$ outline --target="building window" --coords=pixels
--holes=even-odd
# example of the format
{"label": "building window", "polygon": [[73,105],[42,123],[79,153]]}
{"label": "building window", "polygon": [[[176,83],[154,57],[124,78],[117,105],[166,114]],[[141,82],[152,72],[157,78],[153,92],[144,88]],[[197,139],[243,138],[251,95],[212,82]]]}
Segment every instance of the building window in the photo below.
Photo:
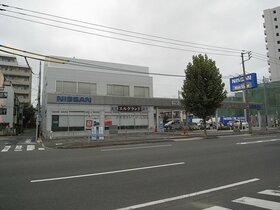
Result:
{"label": "building window", "polygon": [[278,25],[275,25],[276,30],[278,27]]}
{"label": "building window", "polygon": [[278,52],[280,52],[280,49],[278,49]]}
{"label": "building window", "polygon": [[64,81],[56,81],[56,92],[59,93],[69,93],[71,94],[76,93],[77,86],[76,82]]}
{"label": "building window", "polygon": [[274,18],[274,21],[277,21],[277,18]]}
{"label": "building window", "polygon": [[273,10],[274,15],[276,12],[276,10]]}
{"label": "building window", "polygon": [[118,85],[114,85],[108,84],[107,87],[107,95],[118,96],[129,96],[129,86]]}
{"label": "building window", "polygon": [[73,82],[63,81],[63,93],[76,93],[76,82]]}
{"label": "building window", "polygon": [[0,108],[0,115],[7,115],[7,109],[5,108]]}
{"label": "building window", "polygon": [[58,93],[62,93],[63,92],[63,88],[62,83],[64,82],[60,81],[56,81],[56,92]]}
{"label": "building window", "polygon": [[85,118],[86,117],[77,115],[78,116],[62,115],[52,115],[52,131],[83,131],[84,129]]}
{"label": "building window", "polygon": [[276,33],[276,36],[279,36],[279,33]]}
{"label": "building window", "polygon": [[81,94],[87,94],[96,95],[97,91],[96,90],[96,84],[92,83],[79,82],[78,85],[78,93]]}
{"label": "building window", "polygon": [[280,41],[277,41],[277,44],[280,44]]}
{"label": "building window", "polygon": [[149,87],[145,87],[135,86],[134,89],[134,96],[137,97],[149,97]]}

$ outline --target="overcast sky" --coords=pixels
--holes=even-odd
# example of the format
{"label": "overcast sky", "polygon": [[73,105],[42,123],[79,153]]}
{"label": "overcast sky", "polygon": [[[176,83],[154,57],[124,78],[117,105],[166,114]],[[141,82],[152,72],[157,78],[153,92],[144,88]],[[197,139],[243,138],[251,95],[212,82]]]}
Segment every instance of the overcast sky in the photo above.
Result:
{"label": "overcast sky", "polygon": [[[37,0],[2,0],[0,3],[23,8],[106,26],[184,41],[229,48],[250,50],[266,55],[262,13],[263,15],[263,10],[280,6],[279,0],[155,0]],[[48,55],[54,55],[101,61],[147,66],[150,72],[183,75],[188,62],[192,62],[192,56],[199,53],[150,46],[106,38],[33,23],[0,15],[0,44]],[[229,89],[228,78],[231,74],[235,76],[242,73],[241,58],[239,53],[234,56],[228,56],[208,54],[211,59],[215,60],[216,64],[224,78],[227,90]],[[154,76],[154,97],[178,97],[178,90],[182,88],[183,78]],[[269,77],[267,62],[255,59],[246,62],[246,72],[256,72],[260,81],[263,76]],[[90,31],[94,33],[176,48],[206,52],[208,50],[181,46],[171,45],[144,40],[138,40],[127,37],[95,31]],[[35,99],[38,87],[38,74],[33,77],[32,101],[36,104]],[[34,73],[39,74],[39,62],[30,60]],[[14,14],[1,11],[0,14]],[[24,60],[20,59],[23,65]],[[80,30],[89,31],[85,29]]]}

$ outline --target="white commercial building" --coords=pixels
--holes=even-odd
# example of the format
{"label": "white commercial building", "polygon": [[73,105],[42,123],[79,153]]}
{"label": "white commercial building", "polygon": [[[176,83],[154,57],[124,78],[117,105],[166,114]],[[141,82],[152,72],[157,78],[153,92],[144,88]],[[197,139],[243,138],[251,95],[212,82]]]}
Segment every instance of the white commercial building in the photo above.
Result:
{"label": "white commercial building", "polygon": [[266,49],[268,50],[267,54],[269,67],[269,72],[271,75],[270,77],[271,81],[279,81],[280,79],[280,7],[275,7],[277,8],[268,9],[264,10],[263,16],[264,20],[264,31],[265,35]]}
{"label": "white commercial building", "polygon": [[84,60],[75,58],[71,59],[67,58],[71,63],[64,64],[45,62],[44,66],[43,81],[42,104],[42,130],[44,138],[56,138],[64,136],[85,136],[90,133],[86,129],[91,126],[86,124],[88,119],[93,119],[101,125],[99,126],[105,126],[105,135],[109,134],[109,129],[114,128],[118,133],[127,132],[152,131],[154,128],[159,126],[157,121],[158,117],[158,108],[161,107],[165,108],[175,106],[174,108],[179,107],[178,101],[175,102],[170,99],[153,99],[153,83],[148,67]]}

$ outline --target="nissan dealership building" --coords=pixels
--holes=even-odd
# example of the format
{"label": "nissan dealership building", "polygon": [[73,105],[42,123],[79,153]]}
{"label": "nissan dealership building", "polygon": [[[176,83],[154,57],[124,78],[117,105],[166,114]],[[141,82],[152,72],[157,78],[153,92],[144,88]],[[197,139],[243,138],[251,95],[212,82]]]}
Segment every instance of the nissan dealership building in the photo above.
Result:
{"label": "nissan dealership building", "polygon": [[110,129],[114,128],[117,133],[126,132],[143,132],[152,131],[156,128],[160,128],[159,121],[159,109],[180,109],[179,99],[171,99],[153,98],[153,81],[149,73],[148,67],[130,65],[95,61],[70,58],[64,58],[70,62],[57,63],[49,62],[45,62],[44,67],[43,79],[42,108],[42,133],[45,138],[53,138],[73,136],[87,136],[89,133],[88,129],[90,125],[86,124],[92,119],[96,123],[105,128],[105,135],[109,135]]}

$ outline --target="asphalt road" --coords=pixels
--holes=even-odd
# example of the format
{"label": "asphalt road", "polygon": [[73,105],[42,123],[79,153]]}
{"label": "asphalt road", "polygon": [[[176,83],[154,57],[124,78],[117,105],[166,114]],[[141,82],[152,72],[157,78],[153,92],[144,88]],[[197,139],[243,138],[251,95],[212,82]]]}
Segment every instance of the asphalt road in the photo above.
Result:
{"label": "asphalt road", "polygon": [[5,145],[0,145],[0,209],[6,210],[11,209],[60,209],[95,209],[99,210],[122,209],[173,209],[177,210],[186,209],[194,210],[199,209],[216,210],[221,209],[259,209],[260,206],[267,209],[280,209],[280,135],[246,136],[223,137],[212,139],[195,139],[191,141],[183,141],[163,143],[79,149],[48,149],[42,150],[36,149],[29,151],[23,149],[19,152],[12,150],[1,152]]}

